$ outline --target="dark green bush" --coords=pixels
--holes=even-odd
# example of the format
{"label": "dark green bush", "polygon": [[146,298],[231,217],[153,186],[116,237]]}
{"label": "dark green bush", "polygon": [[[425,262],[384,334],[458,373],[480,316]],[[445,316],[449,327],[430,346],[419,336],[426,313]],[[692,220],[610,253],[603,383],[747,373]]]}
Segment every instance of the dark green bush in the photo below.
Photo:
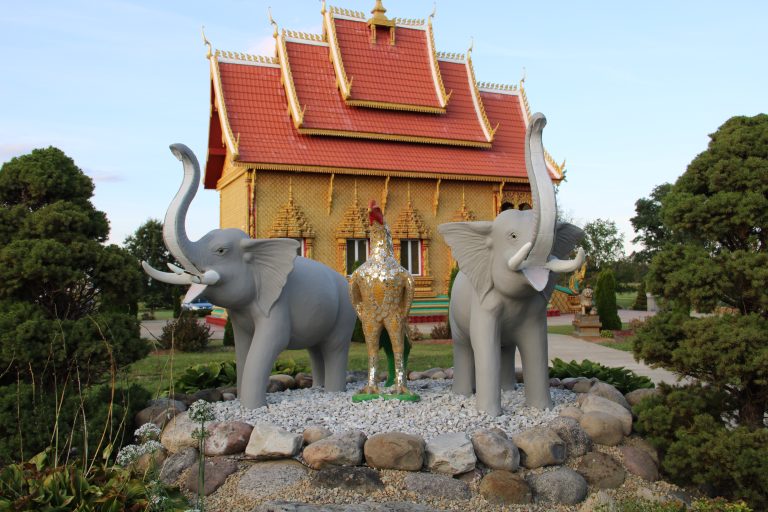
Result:
{"label": "dark green bush", "polygon": [[228,318],[224,328],[223,341],[223,346],[235,346],[234,334],[231,319]]}
{"label": "dark green bush", "polygon": [[690,508],[681,502],[677,501],[657,502],[633,498],[619,500],[613,505],[601,505],[596,508],[594,512],[685,512],[689,510],[693,512],[752,512],[752,509],[742,502],[729,502],[721,498],[713,499],[699,499],[692,502]]}
{"label": "dark green bush", "polygon": [[621,330],[622,324],[618,314],[616,299],[616,283],[612,269],[605,269],[600,272],[598,278],[594,295],[595,303],[603,330]]}
{"label": "dark green bush", "polygon": [[645,281],[641,280],[638,287],[637,291],[637,295],[631,309],[641,311],[647,311],[647,301]]}
{"label": "dark green bush", "polygon": [[590,378],[594,377],[615,387],[624,394],[637,389],[644,388],[653,388],[654,384],[649,378],[637,375],[636,373],[623,367],[610,367],[585,359],[579,364],[573,359],[569,364],[558,358],[552,359],[552,365],[549,370],[549,376],[554,378],[585,377]]}
{"label": "dark green bush", "polygon": [[177,350],[188,352],[196,352],[203,351],[207,346],[212,333],[210,327],[203,322],[199,321],[196,314],[188,312],[183,312],[179,318],[170,321],[163,327],[161,335],[159,339],[161,346],[166,349],[173,348]]}

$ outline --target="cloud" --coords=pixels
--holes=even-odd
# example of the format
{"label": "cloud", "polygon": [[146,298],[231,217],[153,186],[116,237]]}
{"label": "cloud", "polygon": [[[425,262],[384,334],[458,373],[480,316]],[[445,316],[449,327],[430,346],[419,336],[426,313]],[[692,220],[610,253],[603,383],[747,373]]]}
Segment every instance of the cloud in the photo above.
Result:
{"label": "cloud", "polygon": [[116,183],[125,181],[125,177],[117,173],[106,171],[102,171],[90,169],[83,169],[85,173],[90,177],[97,183]]}
{"label": "cloud", "polygon": [[8,144],[0,144],[0,162],[5,162],[15,157],[29,152],[36,147],[41,147],[33,145],[22,143],[12,143]]}

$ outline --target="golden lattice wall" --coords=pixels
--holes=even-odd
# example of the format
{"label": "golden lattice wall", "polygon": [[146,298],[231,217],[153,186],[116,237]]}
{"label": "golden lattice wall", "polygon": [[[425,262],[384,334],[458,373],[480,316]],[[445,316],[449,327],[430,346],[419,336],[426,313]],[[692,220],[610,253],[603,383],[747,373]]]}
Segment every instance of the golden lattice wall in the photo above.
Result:
{"label": "golden lattice wall", "polygon": [[[417,281],[417,288],[421,282],[420,296],[425,297],[446,293],[452,259],[448,248],[437,231],[438,224],[459,220],[458,213],[462,206],[477,220],[492,220],[495,216],[499,201],[499,183],[455,180],[442,180],[439,185],[436,179],[407,179],[364,176],[340,175],[316,174],[257,170],[253,178],[254,192],[255,237],[266,238],[288,203],[290,190],[293,196],[293,205],[302,212],[307,223],[314,233],[311,257],[343,273],[342,245],[337,238],[337,232],[347,211],[353,204],[356,192],[360,207],[366,208],[371,198],[384,207],[385,218],[392,228],[401,213],[407,208],[409,196],[413,210],[419,215],[427,230],[429,238],[425,265],[426,275]],[[230,174],[227,184],[221,188],[221,227],[238,227],[247,231],[248,221],[250,171],[243,170],[240,175]]]}

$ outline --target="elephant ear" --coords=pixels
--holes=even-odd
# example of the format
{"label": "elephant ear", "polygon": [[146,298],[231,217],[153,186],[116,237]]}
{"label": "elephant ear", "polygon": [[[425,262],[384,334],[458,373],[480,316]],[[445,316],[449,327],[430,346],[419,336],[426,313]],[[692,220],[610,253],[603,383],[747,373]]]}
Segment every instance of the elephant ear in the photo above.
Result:
{"label": "elephant ear", "polygon": [[442,234],[461,270],[469,279],[482,301],[493,286],[490,270],[491,256],[490,237],[493,222],[487,221],[477,222],[459,222],[442,224],[438,226],[438,232]]}
{"label": "elephant ear", "polygon": [[257,293],[256,301],[258,306],[265,316],[269,316],[271,308],[280,295],[290,273],[294,267],[294,262],[300,242],[292,239],[276,238],[274,239],[242,239],[241,244],[244,260],[252,266]]}
{"label": "elephant ear", "polygon": [[[567,223],[562,223],[558,222],[556,226],[555,238],[551,255],[559,259],[566,259],[581,241],[584,237],[584,231],[577,226]],[[551,295],[557,282],[559,274],[555,272],[550,272],[549,281],[542,292],[548,300]]]}

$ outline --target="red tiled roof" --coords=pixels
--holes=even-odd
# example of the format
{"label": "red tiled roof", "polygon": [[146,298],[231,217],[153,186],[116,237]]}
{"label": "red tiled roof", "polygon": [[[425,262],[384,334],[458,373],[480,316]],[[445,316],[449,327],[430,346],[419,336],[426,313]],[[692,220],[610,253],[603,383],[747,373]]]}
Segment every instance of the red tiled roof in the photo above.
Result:
{"label": "red tiled roof", "polygon": [[[289,41],[285,44],[298,101],[302,108],[306,107],[303,118],[302,129],[314,129],[396,135],[469,142],[476,144],[488,144],[473,105],[466,68],[462,65],[439,62],[445,88],[453,92],[445,114],[427,114],[404,111],[351,107],[345,104],[336,86],[336,76],[328,56],[328,47]],[[424,32],[417,29],[409,32]],[[355,80],[353,90],[359,81]]]}
{"label": "red tiled roof", "polygon": [[345,19],[332,18],[346,74],[352,83],[350,100],[358,100],[413,105],[437,108],[442,107],[438,98],[429,62],[430,57],[426,30],[412,29],[399,26],[395,28],[395,45],[390,44],[389,29],[378,27],[376,42],[372,43],[370,29],[365,22]]}
{"label": "red tiled roof", "polygon": [[[524,159],[525,123],[519,95],[481,92],[487,115],[493,125],[499,124],[492,147],[488,149],[417,143],[378,141],[338,137],[303,135],[296,130],[287,111],[287,99],[280,78],[281,69],[275,67],[219,62],[218,66],[224,103],[231,132],[239,141],[238,161],[256,166],[283,168],[294,167],[324,169],[333,172],[349,169],[434,175],[478,176],[508,179],[527,177]],[[459,81],[466,78],[465,64],[441,61],[440,67],[444,82],[457,90]],[[222,171],[223,159],[209,159],[205,179],[205,188],[215,188]],[[406,115],[411,116],[414,124],[423,122],[426,117],[445,118],[448,114],[441,115],[382,111],[393,119]],[[221,154],[221,145],[211,143],[209,155]],[[218,122],[216,116],[211,117],[212,130]],[[304,113],[309,117],[312,103]],[[458,100],[456,107],[462,107]]]}

